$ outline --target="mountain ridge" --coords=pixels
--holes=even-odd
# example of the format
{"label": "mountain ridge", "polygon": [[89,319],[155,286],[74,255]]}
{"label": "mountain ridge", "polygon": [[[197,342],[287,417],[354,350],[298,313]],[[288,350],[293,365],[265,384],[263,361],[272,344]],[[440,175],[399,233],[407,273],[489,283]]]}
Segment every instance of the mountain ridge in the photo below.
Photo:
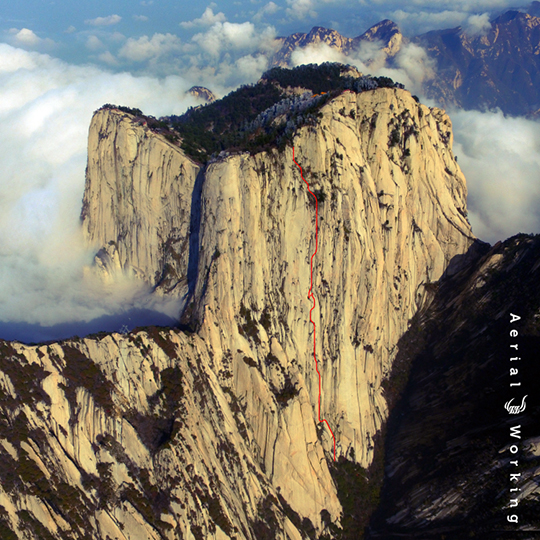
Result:
{"label": "mountain ridge", "polygon": [[[423,106],[402,88],[379,88],[358,93],[346,90],[325,102],[313,124],[299,126],[293,136],[296,157],[320,202],[320,255],[315,262],[314,280],[317,297],[318,350],[323,378],[322,409],[336,430],[338,462],[333,466],[333,441],[317,422],[318,383],[310,351],[308,255],[314,251],[314,208],[293,161],[291,147],[219,155],[202,167],[189,158],[163,127],[128,111],[108,107],[95,113],[89,132],[89,154],[82,224],[87,240],[97,251],[94,270],[112,284],[125,273],[135,275],[155,288],[156,294],[176,296],[182,304],[182,320],[192,331],[144,329],[124,335],[115,334],[32,347],[13,343],[4,350],[2,389],[2,428],[5,435],[16,421],[28,436],[13,447],[2,439],[0,451],[15,472],[7,491],[0,491],[3,526],[30,538],[44,527],[53,538],[79,537],[108,534],[113,538],[280,538],[349,537],[365,525],[366,509],[352,509],[343,490],[351,476],[369,491],[363,471],[373,461],[376,437],[388,414],[383,382],[390,374],[398,340],[429,294],[429,283],[438,280],[453,259],[467,251],[474,239],[466,218],[466,184],[453,155],[451,122],[443,110]],[[35,385],[26,391],[17,376],[36,369]],[[86,501],[81,508],[57,497],[64,485],[74,500]],[[54,473],[48,478],[39,465],[45,461]]]}
{"label": "mountain ridge", "polygon": [[297,33],[280,39],[281,47],[269,60],[271,66],[291,67],[293,51],[323,44],[347,57],[353,57],[359,53],[363,44],[378,43],[378,47],[369,53],[359,55],[366,67],[382,61],[377,55],[382,53],[386,67],[399,69],[399,55],[409,43],[423,47],[434,66],[426,69],[420,90],[429,98],[434,99],[442,108],[454,107],[481,110],[500,109],[506,114],[536,117],[540,108],[540,96],[538,92],[540,77],[540,68],[538,52],[540,25],[538,2],[533,2],[527,9],[510,9],[497,16],[481,31],[458,27],[430,32],[408,38],[404,37],[396,24],[388,20],[381,21],[356,38],[348,38],[331,29],[315,27],[307,34]]}

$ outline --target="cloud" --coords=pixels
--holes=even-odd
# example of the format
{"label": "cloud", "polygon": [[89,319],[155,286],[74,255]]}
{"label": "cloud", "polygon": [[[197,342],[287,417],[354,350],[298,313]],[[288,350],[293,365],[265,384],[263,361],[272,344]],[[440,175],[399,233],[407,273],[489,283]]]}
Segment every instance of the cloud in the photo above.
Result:
{"label": "cloud", "polygon": [[103,43],[98,37],[94,35],[89,35],[86,42],[86,47],[88,50],[95,51],[101,49],[105,47]]}
{"label": "cloud", "polygon": [[287,0],[288,7],[286,11],[287,16],[294,19],[298,19],[302,20],[308,18],[313,18],[317,16],[317,12],[314,10],[315,4],[315,0]]}
{"label": "cloud", "polygon": [[184,28],[191,28],[197,26],[210,26],[216,23],[226,22],[226,16],[221,12],[214,14],[213,10],[211,6],[208,6],[201,17],[192,21],[181,22],[180,26]]}
{"label": "cloud", "polygon": [[76,30],[76,28],[72,25],[71,25],[63,32],[66,34],[71,34],[75,32]]}
{"label": "cloud", "polygon": [[118,103],[140,108],[151,115],[180,114],[195,101],[184,96],[191,83],[177,76],[163,78],[135,77],[127,73],[113,73],[89,66],[73,66],[39,53],[23,51],[6,44],[0,44],[0,201],[0,321],[20,321],[50,325],[66,321],[83,321],[135,307],[150,307],[154,301],[145,285],[127,278],[110,289],[84,276],[84,267],[92,262],[93,253],[87,250],[82,239],[79,218],[85,178],[87,135],[92,112],[104,103]]}
{"label": "cloud", "polygon": [[240,58],[236,61],[236,66],[244,79],[250,81],[257,80],[268,67],[268,58],[264,55],[260,54],[258,55],[247,55]]}
{"label": "cloud", "polygon": [[19,29],[11,28],[8,33],[10,36],[10,41],[13,45],[27,49],[37,50],[49,50],[55,46],[54,41],[48,38],[43,39],[36,35],[32,30],[25,28]]}
{"label": "cloud", "polygon": [[358,50],[354,51],[350,55],[346,55],[324,43],[312,44],[304,48],[298,48],[291,54],[291,65],[296,66],[303,64],[328,62],[339,62],[354,65],[361,73],[377,76],[386,76],[405,85],[408,90],[415,94],[421,95],[422,82],[426,79],[434,76],[434,63],[423,48],[411,43],[404,45],[394,60],[396,67],[388,68],[386,62],[386,55],[382,49],[382,44],[378,42],[363,42]]}
{"label": "cloud", "polygon": [[144,22],[148,21],[149,19],[147,16],[143,15],[133,15],[133,19],[137,21]]}
{"label": "cloud", "polygon": [[231,50],[242,50],[250,49],[253,51],[260,47],[264,48],[269,46],[275,35],[275,29],[269,25],[263,29],[256,29],[255,25],[251,22],[237,23],[223,22],[225,23],[216,23],[206,32],[197,34],[191,39],[196,43],[207,53],[214,57],[218,57],[225,52]]}
{"label": "cloud", "polygon": [[133,62],[142,62],[154,58],[160,57],[173,51],[177,51],[181,49],[181,40],[177,36],[170,34],[158,34],[153,34],[152,39],[145,35],[137,39],[133,38],[129,38],[119,51],[119,56]]}
{"label": "cloud", "polygon": [[389,18],[398,24],[403,32],[410,35],[415,34],[422,34],[429,31],[456,27],[461,25],[469,16],[468,12],[453,10],[431,11],[405,11],[401,9],[397,9],[389,14]]}
{"label": "cloud", "polygon": [[325,62],[334,62],[349,63],[346,56],[336,49],[331,47],[323,42],[311,44],[303,48],[296,48],[291,55],[291,64],[296,67],[300,65],[313,63],[318,64]]}
{"label": "cloud", "polygon": [[471,15],[467,20],[463,26],[464,31],[471,37],[475,37],[479,36],[486,35],[491,28],[490,18],[489,13],[485,13],[481,15]]}
{"label": "cloud", "polygon": [[20,29],[22,30],[12,29],[10,33],[14,34],[14,41],[18,44],[24,46],[30,47],[34,47],[38,45],[41,40],[32,30],[26,28]]}
{"label": "cloud", "polygon": [[93,26],[108,26],[113,25],[118,23],[122,20],[121,16],[115,14],[109,16],[103,17],[99,17],[92,19],[85,20],[85,24]]}
{"label": "cloud", "polygon": [[450,114],[453,124],[455,136],[454,152],[458,157],[459,164],[467,179],[469,194],[468,198],[469,216],[474,232],[479,238],[493,243],[518,233],[540,233],[540,227],[540,128],[540,122],[526,119],[506,117],[500,112],[455,111]]}
{"label": "cloud", "polygon": [[420,95],[421,91],[422,83],[427,79],[435,77],[435,61],[429,57],[425,49],[413,43],[409,43],[401,48],[395,59],[398,69],[405,73],[409,80],[408,89]]}
{"label": "cloud", "polygon": [[254,15],[253,20],[257,22],[261,22],[263,20],[268,16],[277,13],[281,9],[278,5],[271,1],[264,6]]}
{"label": "cloud", "polygon": [[106,51],[97,56],[100,61],[105,63],[111,66],[116,66],[120,63],[118,61],[110,51]]}
{"label": "cloud", "polygon": [[[374,41],[364,41],[360,42],[360,46],[350,54],[349,58],[355,62],[357,68],[366,72],[373,73],[386,65],[387,56],[383,49],[383,42],[376,40]],[[363,66],[366,66],[364,70]]]}
{"label": "cloud", "polygon": [[[0,44],[0,76],[6,73],[12,73],[21,70],[30,70],[35,69],[47,62],[47,57],[36,55],[28,54],[28,52],[21,49],[17,49],[12,47],[9,48],[9,54],[1,54],[4,45]],[[4,108],[5,104],[0,104],[0,113]]]}

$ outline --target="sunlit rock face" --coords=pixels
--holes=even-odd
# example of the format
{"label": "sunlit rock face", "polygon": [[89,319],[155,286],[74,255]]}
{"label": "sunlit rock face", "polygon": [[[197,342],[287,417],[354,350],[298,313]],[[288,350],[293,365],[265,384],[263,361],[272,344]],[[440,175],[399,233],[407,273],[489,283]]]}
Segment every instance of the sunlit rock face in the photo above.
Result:
{"label": "sunlit rock face", "polygon": [[[381,385],[391,370],[398,341],[426,297],[426,285],[440,278],[454,256],[465,253],[474,240],[466,216],[466,185],[452,153],[452,125],[443,111],[422,106],[403,89],[380,89],[362,93],[344,92],[323,106],[315,124],[299,128],[292,139],[295,157],[318,200],[318,216],[290,146],[265,152],[222,154],[203,167],[189,158],[175,143],[151,131],[141,119],[116,110],[98,110],[92,121],[82,223],[87,238],[97,251],[95,270],[111,283],[125,273],[135,274],[162,293],[185,299],[181,320],[192,332],[143,330],[124,336],[116,334],[38,347],[7,345],[3,355],[12,359],[2,381],[6,426],[18,421],[28,431],[0,449],[17,472],[0,496],[5,526],[20,532],[37,520],[58,539],[73,526],[105,538],[226,538],[302,538],[306,531],[327,531],[328,521],[338,522],[342,510],[329,466],[333,460],[333,437],[318,419],[319,383],[313,357],[313,330],[309,320],[310,257],[315,250],[312,285],[317,304],[312,316],[317,328],[316,352],[321,376],[321,412],[336,436],[336,454],[367,467],[373,459],[373,438],[389,413]],[[34,384],[26,389],[17,380],[19,370],[35,370]],[[47,502],[46,492],[57,493],[69,485],[70,501]],[[32,479],[18,469],[31,462]]]}
{"label": "sunlit rock face", "polygon": [[302,538],[286,512],[299,524],[298,517],[279,501],[280,496],[257,457],[252,431],[247,427],[241,405],[229,388],[221,384],[211,367],[205,363],[211,354],[201,337],[168,330],[149,329],[124,336],[116,334],[33,347],[2,342],[0,452],[3,464],[0,473],[0,530],[3,538],[34,538],[45,530],[50,538],[103,538],[126,539],[192,538],[257,538],[273,518],[278,538]]}
{"label": "sunlit rock face", "polygon": [[103,109],[93,117],[89,132],[87,179],[82,212],[83,228],[88,244],[97,246],[96,265],[107,280],[127,270],[162,291],[181,297],[187,294],[187,271],[192,198],[199,166],[183,155],[173,143],[151,131],[144,118],[136,119],[131,115],[114,109]]}
{"label": "sunlit rock face", "polygon": [[207,88],[200,86],[192,86],[188,91],[189,94],[197,98],[199,98],[203,101],[207,103],[215,101],[217,99],[215,95],[212,91]]}
{"label": "sunlit rock face", "polygon": [[[338,434],[338,455],[351,455],[351,448],[358,462],[368,466],[372,457],[372,440],[387,412],[380,384],[390,370],[397,342],[423,298],[425,284],[438,279],[454,255],[466,251],[471,241],[470,228],[465,217],[465,183],[451,152],[451,131],[449,119],[442,111],[417,105],[408,92],[390,89],[360,94],[345,93],[324,108],[318,128],[302,128],[294,140],[296,160],[304,167],[305,177],[319,196],[319,247],[314,262],[314,288],[318,302],[314,316],[318,331],[317,354],[321,361],[322,385],[322,412]],[[310,301],[306,298],[310,285],[309,259],[315,248],[314,198],[309,194],[292,159],[292,148],[281,153],[243,154],[210,163],[203,186],[198,281],[189,317],[199,322],[200,332],[216,350],[216,358],[226,358],[227,351],[256,358],[265,376],[274,386],[274,356],[278,358],[284,381],[289,377],[307,390],[314,408],[318,398],[318,380],[311,352],[312,329],[309,320]],[[332,440],[327,430],[321,431],[324,448],[330,452]],[[254,422],[263,417],[258,409],[253,411]],[[281,355],[272,351],[272,342]]]}

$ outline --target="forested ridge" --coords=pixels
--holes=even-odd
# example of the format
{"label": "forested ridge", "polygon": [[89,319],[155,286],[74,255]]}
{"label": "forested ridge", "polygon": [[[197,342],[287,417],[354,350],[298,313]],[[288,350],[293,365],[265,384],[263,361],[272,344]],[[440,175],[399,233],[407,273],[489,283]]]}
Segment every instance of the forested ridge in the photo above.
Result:
{"label": "forested ridge", "polygon": [[352,68],[343,64],[327,62],[319,65],[310,64],[291,69],[277,67],[266,72],[256,84],[244,85],[219,100],[189,110],[181,116],[166,116],[158,119],[144,115],[141,110],[107,104],[103,108],[116,108],[133,115],[146,122],[150,128],[166,137],[172,142],[179,143],[183,150],[196,161],[204,163],[222,151],[249,151],[254,153],[272,147],[283,148],[300,126],[315,123],[321,107],[328,101],[346,90],[360,92],[382,88],[404,88],[387,77],[351,76]]}

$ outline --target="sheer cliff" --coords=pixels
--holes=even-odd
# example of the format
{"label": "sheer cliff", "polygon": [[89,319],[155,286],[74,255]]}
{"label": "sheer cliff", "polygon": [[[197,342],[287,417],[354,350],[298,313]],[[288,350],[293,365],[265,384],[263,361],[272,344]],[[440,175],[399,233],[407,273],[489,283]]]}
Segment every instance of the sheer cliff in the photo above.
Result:
{"label": "sheer cliff", "polygon": [[[124,273],[132,273],[155,287],[156,293],[176,296],[181,301],[183,330],[140,330],[125,336],[116,334],[35,347],[5,344],[3,356],[10,359],[2,377],[2,455],[13,464],[0,492],[2,527],[25,538],[44,526],[54,538],[107,538],[302,538],[322,534],[333,537],[343,509],[330,467],[333,461],[333,437],[317,419],[319,384],[313,357],[313,334],[309,319],[310,258],[315,251],[313,274],[322,413],[335,433],[337,457],[367,467],[373,460],[374,438],[389,413],[383,388],[396,355],[398,342],[435,281],[466,252],[474,240],[466,216],[466,184],[452,153],[452,124],[443,110],[422,106],[406,91],[396,87],[360,92],[345,91],[324,103],[310,121],[298,126],[289,145],[253,152],[223,152],[203,165],[192,160],[172,139],[153,131],[143,119],[115,109],[99,110],[92,119],[82,221],[87,241],[96,248],[95,270],[112,283]],[[315,223],[315,198],[308,193],[291,148],[317,198],[319,222]],[[23,386],[21,372],[34,372],[32,385]],[[9,443],[6,432],[20,425],[18,438]]]}
{"label": "sheer cliff", "polygon": [[[99,145],[91,155],[85,199],[84,229],[104,249],[122,252],[121,269],[137,272],[154,286],[173,264],[177,283],[168,282],[173,290],[187,284],[189,263],[197,269],[183,318],[213,345],[217,370],[228,369],[227,355],[239,356],[235,362],[247,373],[262,373],[278,391],[289,378],[308,391],[312,404],[317,400],[318,386],[310,349],[309,300],[309,259],[315,248],[314,204],[292,159],[292,149],[224,156],[209,163],[202,172],[200,199],[192,204],[191,193],[200,169],[171,144],[132,122],[125,114],[106,110],[95,115],[89,137]],[[372,92],[344,93],[323,107],[317,125],[300,128],[294,139],[296,158],[320,201],[319,250],[315,262],[314,286],[318,299],[316,316],[320,327],[319,353],[323,360],[323,407],[339,434],[339,455],[353,448],[357,461],[367,466],[372,458],[369,442],[387,413],[380,384],[390,369],[396,344],[423,298],[425,284],[438,279],[452,258],[468,249],[472,238],[465,216],[466,183],[452,155],[451,123],[442,111],[417,104],[405,90],[383,89]],[[164,204],[185,218],[174,236],[164,228],[173,224],[159,206]],[[180,173],[156,178],[173,152]],[[112,193],[100,195],[106,177],[120,178]],[[132,153],[120,152],[106,133],[120,139]],[[187,256],[189,221],[193,222],[191,260]],[[159,155],[157,169],[149,169],[147,153]],[[133,182],[116,171],[142,171]],[[253,357],[256,367],[242,367],[243,356]],[[235,388],[236,393],[250,392],[250,385]],[[149,235],[138,225],[147,222]],[[254,422],[262,411],[253,410]],[[331,441],[323,434],[326,450]],[[130,193],[121,199],[116,193]]]}

